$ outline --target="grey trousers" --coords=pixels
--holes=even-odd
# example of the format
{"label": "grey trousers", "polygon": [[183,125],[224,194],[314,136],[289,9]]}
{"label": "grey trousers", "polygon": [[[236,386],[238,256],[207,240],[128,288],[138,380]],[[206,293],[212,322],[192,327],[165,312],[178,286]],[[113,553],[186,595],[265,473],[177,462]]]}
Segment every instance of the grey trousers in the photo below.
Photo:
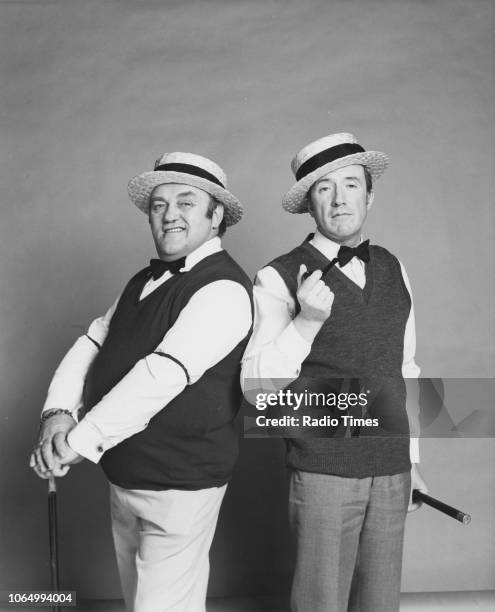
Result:
{"label": "grey trousers", "polygon": [[296,563],[291,596],[291,612],[395,612],[399,610],[401,571],[404,527],[410,491],[410,473],[359,479],[306,472],[295,470],[291,475],[289,505],[289,517],[297,548]]}

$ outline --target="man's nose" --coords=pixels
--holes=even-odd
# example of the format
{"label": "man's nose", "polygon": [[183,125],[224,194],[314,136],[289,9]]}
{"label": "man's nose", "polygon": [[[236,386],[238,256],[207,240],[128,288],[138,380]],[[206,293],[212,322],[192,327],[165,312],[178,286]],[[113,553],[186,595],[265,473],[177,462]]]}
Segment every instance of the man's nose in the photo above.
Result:
{"label": "man's nose", "polygon": [[164,209],[163,216],[162,218],[165,223],[170,223],[174,221],[178,218],[178,211],[177,207],[172,204],[168,204]]}
{"label": "man's nose", "polygon": [[333,196],[332,206],[336,206],[337,207],[342,205],[345,203],[345,199],[343,189],[337,185],[334,192],[334,198]]}

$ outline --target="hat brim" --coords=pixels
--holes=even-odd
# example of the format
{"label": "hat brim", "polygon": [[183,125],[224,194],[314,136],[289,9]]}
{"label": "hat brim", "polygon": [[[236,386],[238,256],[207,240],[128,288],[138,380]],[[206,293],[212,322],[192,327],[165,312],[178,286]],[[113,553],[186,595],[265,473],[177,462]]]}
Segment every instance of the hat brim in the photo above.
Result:
{"label": "hat brim", "polygon": [[367,151],[343,157],[323,165],[307,175],[299,181],[295,183],[282,199],[282,207],[290,213],[297,214],[308,212],[308,204],[307,195],[312,185],[327,173],[349,165],[362,165],[368,168],[374,182],[381,176],[387,167],[389,162],[388,156],[382,152],[374,151]]}
{"label": "hat brim", "polygon": [[131,200],[140,210],[147,214],[149,210],[149,199],[153,189],[159,185],[173,183],[189,185],[201,189],[211,195],[224,206],[224,218],[227,226],[231,226],[238,222],[242,217],[243,213],[243,208],[239,200],[227,190],[206,179],[186,173],[171,171],[149,171],[136,176],[131,179],[128,184],[128,193]]}

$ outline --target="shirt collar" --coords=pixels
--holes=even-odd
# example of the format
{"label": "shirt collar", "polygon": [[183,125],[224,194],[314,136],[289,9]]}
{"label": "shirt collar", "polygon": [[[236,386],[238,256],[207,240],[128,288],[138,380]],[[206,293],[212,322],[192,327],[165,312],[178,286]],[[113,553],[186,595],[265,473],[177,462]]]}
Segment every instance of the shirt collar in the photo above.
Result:
{"label": "shirt collar", "polygon": [[[310,244],[322,253],[326,258],[330,260],[334,259],[337,255],[341,245],[333,241],[326,237],[316,229],[313,237],[310,241]],[[359,244],[364,240],[362,234],[360,237]]]}
{"label": "shirt collar", "polygon": [[195,265],[200,261],[210,255],[223,250],[219,236],[215,236],[198,247],[188,255],[187,255],[184,267],[179,271],[187,272]]}

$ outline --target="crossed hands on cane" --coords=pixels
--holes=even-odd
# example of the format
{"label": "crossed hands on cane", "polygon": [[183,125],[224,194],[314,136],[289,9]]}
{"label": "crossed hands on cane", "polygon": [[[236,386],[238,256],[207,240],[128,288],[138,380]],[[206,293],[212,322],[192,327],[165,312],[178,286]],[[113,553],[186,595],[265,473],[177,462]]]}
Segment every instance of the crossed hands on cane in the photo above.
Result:
{"label": "crossed hands on cane", "polygon": [[71,465],[80,462],[83,458],[70,447],[67,442],[67,434],[76,424],[75,420],[69,415],[65,414],[57,414],[43,422],[41,426],[37,443],[31,454],[29,465],[40,478],[47,479],[52,476],[57,477],[65,476],[69,470]]}

